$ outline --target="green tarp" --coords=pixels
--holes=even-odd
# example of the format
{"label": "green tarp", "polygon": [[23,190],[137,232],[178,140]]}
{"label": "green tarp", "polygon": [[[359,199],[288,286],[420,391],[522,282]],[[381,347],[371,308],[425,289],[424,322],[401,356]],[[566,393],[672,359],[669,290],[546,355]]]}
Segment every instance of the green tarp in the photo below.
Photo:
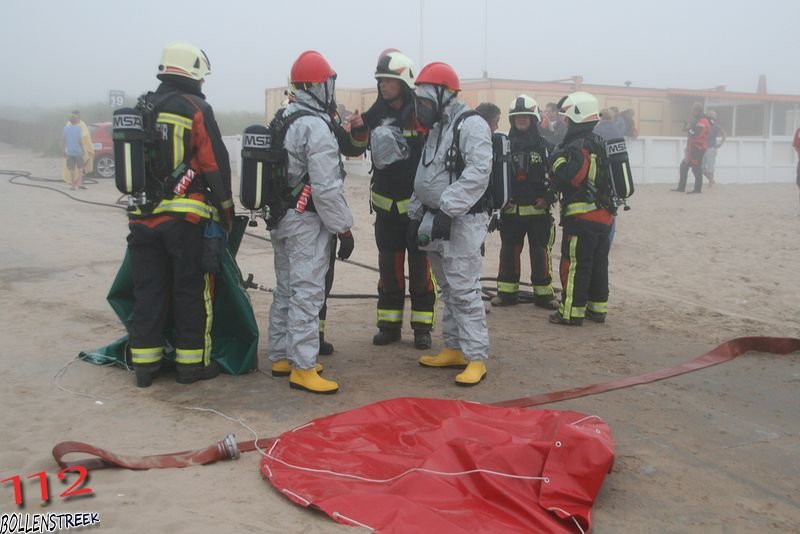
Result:
{"label": "green tarp", "polygon": [[[216,276],[213,312],[214,316],[212,328],[212,359],[217,361],[225,372],[236,375],[250,372],[257,369],[258,328],[249,298],[243,286],[242,277],[235,260],[235,256],[247,225],[247,217],[237,215],[222,262],[222,271]],[[130,260],[127,252],[106,299],[126,328],[130,329],[134,302],[133,293],[133,282],[130,271]],[[130,361],[126,361],[126,349],[128,337],[124,336],[110,344],[94,351],[80,353],[81,358],[95,364],[117,363],[126,366],[130,365]],[[168,327],[167,341],[172,345],[172,328]],[[166,358],[174,361],[174,351],[167,351]]]}

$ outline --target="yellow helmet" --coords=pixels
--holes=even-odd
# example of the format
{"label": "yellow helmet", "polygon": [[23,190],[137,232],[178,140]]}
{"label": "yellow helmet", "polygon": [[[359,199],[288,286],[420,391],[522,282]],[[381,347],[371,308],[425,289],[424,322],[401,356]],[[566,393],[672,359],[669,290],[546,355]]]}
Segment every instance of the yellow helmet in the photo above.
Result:
{"label": "yellow helmet", "polygon": [[162,53],[162,57],[158,69],[158,74],[169,74],[181,76],[196,80],[202,80],[211,73],[210,63],[207,56],[204,51],[195,46],[188,43],[180,42],[167,44]]}
{"label": "yellow helmet", "polygon": [[509,106],[509,118],[516,116],[530,116],[535,117],[537,121],[541,121],[541,113],[538,104],[534,98],[522,93],[512,101]]}
{"label": "yellow helmet", "polygon": [[561,99],[558,104],[558,110],[559,114],[565,116],[571,121],[576,124],[595,122],[600,121],[600,114],[599,103],[596,97],[586,92],[579,92],[572,93]]}
{"label": "yellow helmet", "polygon": [[391,49],[381,54],[379,58],[374,77],[379,80],[381,78],[390,78],[397,79],[403,82],[408,88],[413,90],[416,69],[412,60],[401,52],[397,50]]}

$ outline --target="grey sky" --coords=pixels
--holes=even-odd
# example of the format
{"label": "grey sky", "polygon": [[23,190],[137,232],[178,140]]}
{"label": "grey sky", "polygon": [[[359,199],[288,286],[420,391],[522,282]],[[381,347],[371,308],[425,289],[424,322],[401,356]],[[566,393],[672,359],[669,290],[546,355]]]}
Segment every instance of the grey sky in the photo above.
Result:
{"label": "grey sky", "polygon": [[[0,28],[1,105],[37,105],[47,107],[105,101],[109,89],[121,89],[132,95],[156,86],[155,71],[164,43],[186,39],[207,51],[214,71],[204,87],[211,103],[218,109],[263,111],[263,88],[284,85],[292,62],[301,51],[314,48],[324,54],[338,74],[338,87],[364,87],[374,84],[372,74],[378,52],[388,47],[398,48],[420,61],[420,1],[389,2],[384,0],[214,1],[3,0]],[[800,0],[723,1],[689,0],[581,0],[559,1],[496,0],[488,2],[488,71],[490,77],[547,80],[583,75],[586,83],[621,84],[630,79],[635,86],[697,88],[725,85],[731,90],[755,91],[759,74],[767,74],[769,92],[800,94],[800,76],[796,56]],[[484,62],[484,0],[424,0],[423,61],[449,61],[462,78],[480,78]]]}

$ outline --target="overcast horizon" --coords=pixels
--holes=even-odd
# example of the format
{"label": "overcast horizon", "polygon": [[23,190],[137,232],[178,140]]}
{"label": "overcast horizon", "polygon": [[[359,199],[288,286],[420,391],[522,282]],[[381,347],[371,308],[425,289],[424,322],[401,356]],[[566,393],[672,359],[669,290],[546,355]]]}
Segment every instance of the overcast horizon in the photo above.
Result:
{"label": "overcast horizon", "polygon": [[789,66],[800,9],[800,1],[718,2],[605,0],[601,11],[596,1],[576,0],[569,3],[513,0],[433,0],[405,2],[346,0],[335,2],[307,0],[298,13],[282,2],[233,0],[225,2],[192,1],[113,3],[91,0],[69,3],[52,0],[6,0],[0,38],[0,64],[4,77],[0,106],[64,107],[108,101],[108,90],[121,90],[131,97],[156,86],[155,73],[164,44],[184,39],[206,50],[213,68],[204,88],[210,102],[218,110],[263,112],[265,88],[284,86],[292,62],[304,49],[320,50],[338,74],[338,87],[359,88],[372,86],[377,53],[389,47],[404,50],[418,65],[437,60],[450,63],[462,79],[482,78],[485,68],[489,77],[541,81],[563,79],[580,74],[587,84],[622,85],[629,80],[633,87],[705,89],[723,85],[730,91],[756,92],[759,74],[766,74],[769,93],[800,94],[800,73]]}

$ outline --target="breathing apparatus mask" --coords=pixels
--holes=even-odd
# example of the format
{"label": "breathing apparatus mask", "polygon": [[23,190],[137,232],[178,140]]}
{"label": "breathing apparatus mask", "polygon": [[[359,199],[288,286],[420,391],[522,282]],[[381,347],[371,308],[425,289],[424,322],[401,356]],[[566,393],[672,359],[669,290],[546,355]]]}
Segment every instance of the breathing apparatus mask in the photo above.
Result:
{"label": "breathing apparatus mask", "polygon": [[[455,98],[455,93],[450,92],[443,86],[428,84],[422,84],[417,87],[415,94],[415,109],[417,120],[424,128],[431,129],[435,123],[441,119],[444,108]],[[450,94],[445,97],[445,92]]]}
{"label": "breathing apparatus mask", "polygon": [[[328,78],[325,82],[316,84],[295,84],[295,88],[308,94],[311,98],[318,106],[313,108],[316,110],[332,115],[336,114],[337,106],[335,99],[335,91],[336,73]],[[305,103],[306,107],[312,107]]]}

